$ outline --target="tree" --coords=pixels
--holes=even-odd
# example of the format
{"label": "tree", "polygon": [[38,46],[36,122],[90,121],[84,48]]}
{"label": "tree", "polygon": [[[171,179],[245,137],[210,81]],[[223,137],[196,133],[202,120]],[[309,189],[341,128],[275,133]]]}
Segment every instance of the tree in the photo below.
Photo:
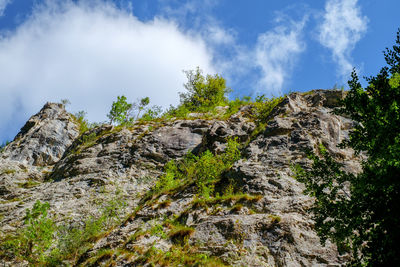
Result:
{"label": "tree", "polygon": [[150,101],[149,97],[145,97],[141,99],[136,103],[134,105],[135,109],[139,110],[138,111],[136,118],[136,120],[138,119],[141,112],[142,111],[146,108],[145,107],[149,105]]}
{"label": "tree", "polygon": [[184,71],[187,77],[188,81],[183,85],[187,91],[186,93],[180,93],[180,98],[181,104],[186,106],[189,110],[194,111],[201,107],[213,107],[226,102],[227,100],[226,94],[230,92],[230,89],[226,87],[226,80],[217,74],[213,76],[211,75],[203,76],[199,66],[195,71],[191,70],[188,71]]}
{"label": "tree", "polygon": [[133,104],[127,102],[127,98],[123,95],[117,97],[117,101],[113,102],[112,105],[111,109],[108,115],[107,116],[110,120],[110,124],[114,123],[115,122],[119,124],[119,125],[126,124],[132,121],[131,113],[133,105]]}
{"label": "tree", "polygon": [[350,90],[342,102],[343,106],[336,111],[337,114],[346,115],[356,122],[356,126],[350,134],[349,139],[343,142],[340,146],[353,148],[356,153],[364,153],[368,158],[362,162],[362,172],[353,175],[342,170],[342,164],[336,162],[322,146],[320,150],[322,159],[311,153],[310,157],[313,161],[312,167],[307,171],[297,167],[295,171],[297,179],[305,184],[307,193],[317,199],[312,209],[316,229],[323,243],[328,238],[334,241],[341,252],[352,252],[352,260],[348,265],[359,266],[400,266],[400,105],[400,29],[398,30],[396,42],[392,49],[387,48],[384,53],[387,66],[383,67],[375,77],[365,78],[369,85],[363,89],[354,70],[352,74],[352,78],[349,82]]}

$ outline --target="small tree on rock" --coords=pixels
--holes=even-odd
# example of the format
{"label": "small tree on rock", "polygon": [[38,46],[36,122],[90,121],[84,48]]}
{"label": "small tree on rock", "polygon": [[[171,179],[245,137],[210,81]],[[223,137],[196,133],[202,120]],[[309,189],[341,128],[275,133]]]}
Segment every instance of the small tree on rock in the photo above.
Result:
{"label": "small tree on rock", "polygon": [[110,124],[116,123],[119,125],[128,124],[126,123],[132,122],[133,118],[132,119],[131,115],[133,104],[127,102],[127,98],[123,95],[117,97],[117,101],[113,101],[111,109],[107,116],[110,120]]}
{"label": "small tree on rock", "polygon": [[189,110],[193,111],[197,111],[200,107],[214,107],[227,101],[227,96],[225,95],[231,91],[227,88],[225,79],[217,74],[213,76],[211,75],[203,76],[202,72],[199,67],[195,71],[191,70],[188,71],[184,71],[187,77],[188,81],[183,85],[187,91],[186,93],[180,93],[180,98],[181,104],[186,106]]}

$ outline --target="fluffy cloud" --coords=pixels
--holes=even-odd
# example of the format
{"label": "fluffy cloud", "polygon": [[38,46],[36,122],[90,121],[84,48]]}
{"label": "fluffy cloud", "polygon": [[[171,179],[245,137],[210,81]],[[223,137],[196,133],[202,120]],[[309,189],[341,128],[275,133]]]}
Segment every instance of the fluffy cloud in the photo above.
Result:
{"label": "fluffy cloud", "polygon": [[338,73],[345,78],[347,78],[352,70],[351,53],[358,41],[361,39],[367,28],[368,19],[364,16],[361,15],[360,9],[357,5],[357,0],[329,0],[326,2],[325,9],[324,20],[320,28],[319,35],[319,40],[322,45],[332,50],[333,59],[336,61],[339,66]]}
{"label": "fluffy cloud", "polygon": [[0,0],[0,16],[2,16],[3,15],[5,10],[7,6],[11,1],[12,0]]}
{"label": "fluffy cloud", "polygon": [[305,17],[301,22],[293,22],[287,26],[278,26],[272,30],[259,35],[255,51],[255,62],[261,69],[261,74],[262,76],[258,84],[258,93],[265,93],[276,96],[281,95],[283,86],[285,82],[289,77],[294,64],[299,54],[305,50],[305,44],[301,38],[302,31],[306,21]]}
{"label": "fluffy cloud", "polygon": [[165,19],[156,19],[146,22],[142,22],[132,15],[109,4],[98,4],[94,5],[69,2],[61,4],[49,4],[36,8],[31,17],[14,31],[0,36],[0,71],[3,77],[0,81],[0,110],[2,117],[0,124],[0,137],[5,138],[6,127],[11,127],[15,132],[27,117],[37,111],[47,101],[58,101],[64,97],[72,102],[70,109],[74,111],[85,109],[90,120],[98,121],[105,120],[105,116],[116,96],[123,94],[133,101],[140,97],[149,96],[152,104],[167,106],[178,102],[178,93],[186,79],[181,70],[199,66],[207,73],[214,73],[211,62],[212,58],[203,40],[195,35],[182,32],[175,23]]}

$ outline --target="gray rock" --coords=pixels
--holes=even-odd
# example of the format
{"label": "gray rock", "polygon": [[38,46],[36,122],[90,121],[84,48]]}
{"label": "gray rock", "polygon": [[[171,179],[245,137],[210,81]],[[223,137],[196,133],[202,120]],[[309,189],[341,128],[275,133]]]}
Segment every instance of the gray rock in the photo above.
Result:
{"label": "gray rock", "polygon": [[[211,256],[216,256],[231,266],[340,266],[346,262],[346,256],[339,255],[335,246],[328,242],[324,248],[320,243],[308,210],[314,200],[303,194],[304,187],[292,177],[291,167],[294,163],[306,166],[310,163],[306,156],[305,150],[317,151],[318,145],[322,143],[337,159],[344,162],[346,170],[356,172],[360,170],[360,161],[351,150],[337,148],[338,144],[347,137],[354,124],[348,119],[331,113],[345,93],[341,91],[316,90],[308,93],[291,93],[272,112],[265,130],[253,137],[256,126],[251,120],[252,106],[245,106],[227,120],[213,119],[208,120],[194,119],[161,122],[138,123],[129,128],[118,128],[107,125],[100,126],[79,137],[78,126],[61,105],[48,103],[42,110],[28,121],[12,143],[7,146],[0,159],[0,230],[2,234],[14,232],[21,224],[26,209],[31,208],[36,200],[49,201],[51,208],[50,214],[55,216],[57,223],[61,223],[67,219],[72,223],[81,223],[89,215],[98,214],[100,206],[118,197],[123,199],[127,205],[122,212],[122,216],[128,215],[140,205],[139,211],[96,242],[82,258],[91,258],[102,249],[116,248],[122,251],[140,247],[145,251],[153,246],[162,251],[167,251],[174,245],[172,240],[149,234],[150,229],[156,225],[161,225],[166,234],[169,230],[164,218],[176,219],[183,225],[193,227],[194,231],[187,241],[201,252]],[[179,160],[190,151],[197,154],[208,149],[217,154],[224,150],[228,138],[236,138],[245,145],[242,152],[244,158],[235,163],[223,178],[234,180],[243,193],[260,196],[257,201],[243,201],[231,200],[205,207],[195,204],[197,191],[192,185],[180,191],[162,195],[145,205],[143,198],[162,173],[165,163],[171,160]],[[133,263],[135,256],[129,260],[121,256],[113,258],[115,266],[126,266]],[[147,231],[140,239],[128,242],[129,238],[140,231]],[[227,108],[219,108],[221,114]]]}
{"label": "gray rock", "polygon": [[63,155],[66,149],[71,145],[73,141],[79,134],[79,127],[70,114],[66,112],[62,104],[48,103],[38,113],[30,118],[22,128],[11,144],[7,146],[1,156],[2,158],[14,160],[37,166],[42,166],[51,165],[57,162]]}

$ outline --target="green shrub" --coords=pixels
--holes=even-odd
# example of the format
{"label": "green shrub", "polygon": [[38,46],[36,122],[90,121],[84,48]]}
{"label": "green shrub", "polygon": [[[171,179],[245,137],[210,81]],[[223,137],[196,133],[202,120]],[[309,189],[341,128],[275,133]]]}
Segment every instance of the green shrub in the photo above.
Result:
{"label": "green shrub", "polygon": [[[111,109],[107,115],[107,116],[110,120],[110,124],[117,123],[118,125],[127,124],[133,121],[133,117],[132,119],[131,114],[133,108],[133,104],[126,101],[128,99],[123,95],[117,97],[117,101],[113,101]],[[144,103],[145,105],[145,101],[143,101]]]}
{"label": "green shrub", "polygon": [[101,208],[99,216],[91,216],[84,221],[83,225],[72,226],[67,224],[56,226],[52,219],[48,218],[49,203],[37,201],[31,210],[27,209],[24,221],[24,226],[13,235],[9,235],[2,238],[0,245],[0,258],[15,258],[19,260],[26,260],[30,265],[37,266],[61,266],[67,260],[74,263],[83,253],[87,251],[98,238],[121,221],[121,208],[126,204],[119,198],[114,198],[109,201]]}
{"label": "green shrub", "polygon": [[6,251],[10,254],[6,256],[14,256],[18,259],[27,261],[32,265],[40,265],[44,263],[48,249],[51,247],[55,230],[55,223],[48,217],[49,202],[42,203],[38,200],[34,205],[31,210],[27,209],[24,221],[24,227],[18,230],[15,236],[9,236],[2,242],[1,246],[2,250]]}
{"label": "green shrub", "polygon": [[195,70],[184,71],[188,80],[184,85],[184,86],[187,91],[186,93],[180,93],[181,104],[186,106],[192,111],[197,111],[199,107],[214,107],[223,103],[227,102],[226,94],[230,92],[230,89],[226,87],[226,80],[217,74],[213,76],[211,75],[203,76],[199,67]]}
{"label": "green shrub", "polygon": [[265,123],[269,120],[272,110],[279,104],[283,101],[284,97],[280,97],[269,99],[264,96],[266,95],[261,95],[256,97],[256,101],[252,103],[253,107],[254,107],[253,114],[253,118],[259,123]]}
{"label": "green shrub", "polygon": [[89,130],[99,126],[101,124],[99,123],[94,123],[96,122],[90,123],[86,118],[87,113],[84,111],[80,111],[72,115],[76,122],[78,122],[79,126],[79,130],[80,134],[82,134]]}
{"label": "green shrub", "polygon": [[227,145],[224,153],[217,155],[212,154],[208,149],[199,156],[189,153],[179,162],[171,161],[166,164],[164,173],[157,182],[155,186],[150,194],[155,194],[166,193],[173,190],[182,185],[194,183],[200,196],[207,198],[213,194],[215,183],[219,181],[223,172],[229,169],[236,160],[240,159],[239,143],[235,139],[228,139]]}
{"label": "green shrub", "polygon": [[227,95],[232,89],[227,88],[225,79],[217,74],[213,76],[209,75],[204,76],[199,67],[195,70],[184,71],[188,80],[184,85],[186,92],[179,94],[180,98],[180,105],[176,107],[171,106],[165,113],[163,117],[167,119],[172,117],[181,118],[186,118],[188,114],[192,112],[205,113],[211,112],[219,105],[226,105],[228,102]]}

